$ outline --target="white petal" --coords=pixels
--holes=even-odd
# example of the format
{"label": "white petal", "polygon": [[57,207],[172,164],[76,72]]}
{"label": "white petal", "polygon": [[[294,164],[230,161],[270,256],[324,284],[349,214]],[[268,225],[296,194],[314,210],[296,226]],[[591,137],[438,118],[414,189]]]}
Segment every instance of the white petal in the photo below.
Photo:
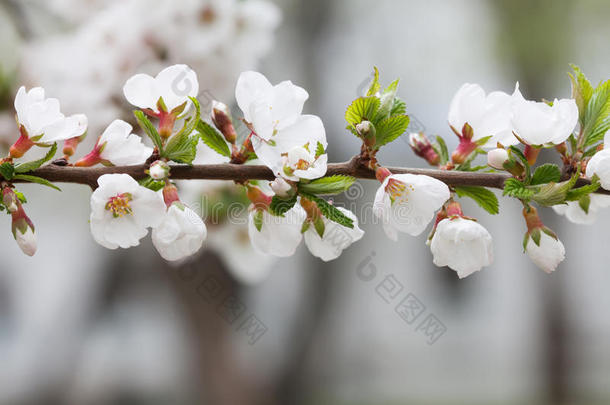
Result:
{"label": "white petal", "polygon": [[309,98],[307,91],[300,87],[295,85],[290,81],[284,81],[273,87],[271,101],[273,120],[278,122],[279,124],[277,129],[279,130],[293,124],[298,118],[301,115],[305,101]]}
{"label": "white petal", "polygon": [[152,236],[152,240],[155,247],[164,259],[170,261],[175,261],[183,259],[194,254],[200,249],[207,234],[206,228],[201,218],[193,211],[186,206],[183,210],[174,203],[167,211],[163,220],[159,226],[153,229]]}
{"label": "white petal", "polygon": [[130,104],[143,109],[149,108],[155,111],[158,111],[156,106],[159,96],[156,91],[154,78],[145,74],[137,74],[128,79],[123,88],[123,92],[125,97]]}
{"label": "white petal", "polygon": [[325,261],[333,260],[340,256],[343,250],[363,237],[364,233],[359,227],[357,217],[350,211],[341,207],[337,208],[353,221],[354,227],[350,228],[341,225],[324,218],[325,229],[322,239],[313,226],[310,226],[304,235],[305,242],[308,248],[313,255]]}
{"label": "white petal", "polygon": [[541,232],[540,245],[536,245],[531,237],[528,240],[526,247],[526,251],[531,260],[541,269],[547,273],[551,273],[556,269],[560,262],[564,260],[565,256],[565,250],[564,246],[560,240],[557,240],[543,232]]}
{"label": "white petal", "polygon": [[285,213],[284,217],[274,216],[265,211],[263,213],[263,222],[260,232],[254,224],[254,216],[256,211],[252,211],[249,216],[248,227],[249,236],[253,246],[261,253],[270,254],[279,257],[287,257],[294,254],[302,238],[301,229],[303,223],[307,215],[300,204],[296,204],[292,209]]}
{"label": "white petal", "polygon": [[266,100],[267,104],[269,103],[273,87],[269,81],[260,73],[252,71],[247,71],[240,74],[237,83],[235,93],[236,100],[247,121],[252,122],[252,118],[250,113],[252,104],[257,101]]}
{"label": "white petal", "polygon": [[601,187],[607,190],[610,190],[610,149],[603,149],[603,150],[596,152],[587,164],[586,172],[586,176],[590,178],[596,175],[598,176],[601,184]]}
{"label": "white petal", "polygon": [[186,109],[188,110],[190,103],[188,97],[196,97],[199,92],[199,85],[196,73],[187,65],[180,64],[171,66],[163,70],[156,76],[155,80],[156,94],[163,99],[169,111],[170,111],[186,102],[187,104]]}

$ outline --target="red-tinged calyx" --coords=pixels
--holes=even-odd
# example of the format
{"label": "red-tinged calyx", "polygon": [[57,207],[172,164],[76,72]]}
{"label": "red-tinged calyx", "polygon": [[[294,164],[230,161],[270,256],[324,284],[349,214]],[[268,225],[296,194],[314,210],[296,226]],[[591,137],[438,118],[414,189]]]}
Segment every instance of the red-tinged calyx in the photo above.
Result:
{"label": "red-tinged calyx", "polygon": [[3,203],[9,213],[13,213],[19,210],[20,202],[17,196],[14,192],[11,187],[7,185],[7,186],[3,187],[2,192]]}
{"label": "red-tinged calyx", "polygon": [[440,163],[440,157],[435,151],[427,137],[422,133],[411,133],[409,137],[409,142],[410,146],[416,155],[426,160],[430,165],[435,166]]}
{"label": "red-tinged calyx", "polygon": [[[100,163],[104,163],[104,159],[101,157],[101,153],[106,144],[105,142],[102,144],[96,143],[96,144],[92,151],[74,163],[74,166],[81,167],[90,167]],[[98,141],[99,143],[99,138]]]}
{"label": "red-tinged calyx", "polygon": [[64,143],[63,150],[64,158],[68,159],[70,157],[75,153],[77,147],[80,142],[80,137],[76,137],[65,140]]}
{"label": "red-tinged calyx", "polygon": [[525,145],[524,152],[524,154],[530,166],[532,166],[536,163],[537,159],[538,156],[542,148],[538,147],[529,145]]}
{"label": "red-tinged calyx", "polygon": [[247,187],[247,194],[246,192],[248,198],[254,206],[255,209],[267,210],[271,202],[272,198],[266,194],[259,188],[255,186],[249,185]]}
{"label": "red-tinged calyx", "polygon": [[383,183],[387,177],[391,176],[393,174],[387,168],[379,166],[376,170],[375,173],[376,177],[379,182]]}
{"label": "red-tinged calyx", "polygon": [[467,123],[465,123],[460,134],[452,127],[453,132],[458,136],[459,140],[458,146],[451,156],[453,163],[457,165],[462,163],[476,150],[479,145],[472,140],[473,136],[473,130],[471,126]]}
{"label": "red-tinged calyx", "polygon": [[35,145],[35,142],[30,139],[24,126],[21,125],[19,129],[20,131],[20,136],[16,142],[10,147],[9,154],[10,158],[19,158],[23,156],[29,149]]}
{"label": "red-tinged calyx", "polygon": [[32,231],[36,230],[33,223],[26,214],[21,203],[17,202],[17,210],[11,213],[12,219],[12,231],[15,238],[17,237],[15,232],[19,231],[22,235],[26,233],[28,226]]}
{"label": "red-tinged calyx", "polygon": [[451,218],[464,217],[463,210],[462,212],[461,206],[458,202],[454,201],[450,201],[446,206],[445,211],[447,217]]}
{"label": "red-tinged calyx", "polygon": [[229,143],[234,144],[236,140],[237,136],[236,132],[233,125],[229,112],[228,107],[224,104],[213,100],[212,111],[212,120],[217,129],[222,133],[225,138]]}
{"label": "red-tinged calyx", "polygon": [[168,209],[172,204],[176,202],[180,202],[179,196],[178,195],[178,191],[175,185],[174,185],[168,181],[164,187],[162,192],[165,204]]}
{"label": "red-tinged calyx", "polygon": [[544,228],[544,225],[539,216],[537,211],[534,207],[530,205],[523,209],[523,216],[526,222],[528,233],[532,233],[535,230]]}

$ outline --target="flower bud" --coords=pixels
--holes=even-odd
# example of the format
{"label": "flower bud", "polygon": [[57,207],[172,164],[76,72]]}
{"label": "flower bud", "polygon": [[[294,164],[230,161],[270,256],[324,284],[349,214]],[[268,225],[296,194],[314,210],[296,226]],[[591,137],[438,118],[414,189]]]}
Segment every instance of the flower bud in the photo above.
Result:
{"label": "flower bud", "polygon": [[509,159],[508,153],[505,149],[501,148],[495,148],[497,149],[490,150],[487,155],[488,161],[488,165],[496,169],[500,170],[504,170],[504,165]]}
{"label": "flower bud", "polygon": [[18,202],[18,209],[12,213],[12,233],[19,246],[24,253],[29,256],[33,256],[37,249],[37,243],[34,226],[31,220],[27,216],[21,204]]}
{"label": "flower bud", "polygon": [[553,272],[556,268],[565,258],[565,249],[563,244],[557,237],[555,233],[544,225],[539,217],[536,208],[529,206],[523,209],[523,215],[525,219],[528,230],[525,235],[523,245],[525,251],[533,262],[542,270],[548,273]]}
{"label": "flower bud", "polygon": [[150,177],[156,180],[162,180],[166,179],[169,175],[170,169],[169,165],[165,162],[161,160],[157,160],[150,165],[149,172]]}
{"label": "flower bud", "polygon": [[230,113],[228,107],[223,103],[214,100],[212,103],[212,121],[219,131],[223,134],[225,138],[229,143],[234,144],[236,140],[237,136],[236,132],[233,125],[230,117]]}
{"label": "flower bud", "polygon": [[283,198],[289,197],[292,193],[293,189],[291,185],[287,181],[280,177],[279,177],[270,183],[270,187],[277,196]]}
{"label": "flower bud", "polygon": [[372,148],[375,144],[376,140],[375,135],[376,137],[376,130],[373,124],[369,121],[363,121],[356,125],[356,130],[358,134],[364,141],[365,145]]}
{"label": "flower bud", "polygon": [[179,196],[178,195],[178,191],[175,185],[174,185],[169,182],[167,182],[162,192],[165,204],[168,209],[174,202],[180,202]]}
{"label": "flower bud", "polygon": [[425,159],[429,164],[435,166],[439,164],[440,160],[440,156],[436,152],[428,139],[424,134],[420,132],[421,133],[411,133],[409,136],[409,143],[412,149],[416,155],[420,157]]}
{"label": "flower bud", "polygon": [[2,193],[3,203],[9,213],[15,213],[18,209],[19,200],[14,192],[10,187],[7,186],[3,188]]}

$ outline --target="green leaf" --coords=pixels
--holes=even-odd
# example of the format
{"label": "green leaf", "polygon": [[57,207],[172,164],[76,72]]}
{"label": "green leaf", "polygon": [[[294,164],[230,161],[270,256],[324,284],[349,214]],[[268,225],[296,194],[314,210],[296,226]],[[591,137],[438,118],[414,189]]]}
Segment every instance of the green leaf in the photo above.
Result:
{"label": "green leaf", "polygon": [[198,137],[191,137],[190,135],[198,125],[200,121],[200,105],[196,98],[189,97],[193,103],[196,110],[194,115],[185,121],[183,128],[176,134],[169,139],[161,156],[172,160],[181,163],[191,164],[196,155],[196,145],[198,141]]}
{"label": "green leaf", "polygon": [[374,66],[374,75],[372,80],[367,91],[366,96],[373,96],[380,90],[379,73],[378,68]]}
{"label": "green leaf", "polygon": [[318,141],[317,144],[315,155],[316,160],[319,156],[320,156],[326,153],[324,146],[321,142]]}
{"label": "green leaf", "polygon": [[348,217],[334,206],[329,203],[323,199],[311,194],[305,193],[301,193],[302,196],[316,203],[316,204],[322,213],[326,218],[343,226],[350,228],[354,227],[352,219]]}
{"label": "green leaf", "polygon": [[399,115],[404,115],[406,112],[406,104],[403,100],[398,97],[395,97],[394,100],[392,108],[390,112],[390,116]]}
{"label": "green leaf", "polygon": [[577,188],[573,188],[568,191],[566,195],[566,201],[579,201],[583,196],[588,195],[597,191],[600,187],[599,178],[595,175],[591,180],[591,184],[583,186]]}
{"label": "green leaf", "polygon": [[379,108],[380,102],[379,98],[372,96],[368,96],[366,97],[360,97],[353,101],[346,111],[345,116],[346,121],[353,127],[365,120],[373,121]]}
{"label": "green leaf", "polygon": [[0,164],[0,173],[5,180],[10,180],[14,177],[15,169],[12,163],[8,162],[3,162],[5,163]]}
{"label": "green leaf", "polygon": [[166,182],[162,181],[155,180],[149,176],[147,176],[147,177],[139,181],[139,184],[144,187],[145,187],[154,191],[158,191],[164,188],[165,183]]}
{"label": "green leaf", "polygon": [[529,163],[526,157],[522,151],[514,145],[509,147],[509,154],[516,156],[522,163],[525,168],[526,172],[526,181],[529,181],[531,174],[531,168]]}
{"label": "green leaf", "polygon": [[441,164],[446,164],[449,160],[449,154],[447,146],[444,140],[441,136],[436,136],[436,145],[432,145],[438,147],[434,147],[435,150],[440,157],[441,161]]}
{"label": "green leaf", "polygon": [[459,187],[454,187],[456,194],[460,197],[468,197],[474,200],[480,207],[484,209],[492,215],[499,214],[499,203],[497,198],[495,194],[491,191],[483,187],[475,186],[461,186]]}
{"label": "green leaf", "polygon": [[54,157],[57,150],[57,143],[54,143],[50,148],[46,155],[42,158],[37,160],[23,163],[15,166],[15,173],[24,173],[32,171],[37,169],[45,163],[50,160]]}
{"label": "green leaf", "polygon": [[585,141],[583,146],[588,146],[596,143],[602,140],[606,131],[610,129],[610,79],[597,87],[593,92],[586,109],[584,120],[584,127],[583,134]]}
{"label": "green leaf", "polygon": [[385,119],[376,124],[376,142],[375,147],[378,148],[386,144],[391,142],[403,134],[406,130],[409,124],[410,118],[406,115],[395,115]]}
{"label": "green leaf", "polygon": [[281,198],[277,196],[278,195],[273,196],[271,203],[269,207],[269,210],[272,215],[279,216],[283,217],[285,213],[291,209],[296,204],[297,200],[297,194],[294,194],[294,196],[287,198]]}
{"label": "green leaf", "polygon": [[393,82],[385,89],[381,95],[380,100],[380,106],[376,116],[376,120],[384,119],[388,117],[394,105],[394,101],[398,87],[399,80],[398,79]]}
{"label": "green leaf", "polygon": [[256,229],[260,232],[262,228],[263,224],[263,211],[261,210],[256,210],[253,217],[253,221]]}
{"label": "green leaf", "polygon": [[591,201],[590,195],[583,195],[578,201],[579,205],[583,211],[587,214],[588,214],[589,209]]}
{"label": "green leaf", "polygon": [[335,175],[316,179],[308,183],[298,183],[298,190],[306,193],[318,195],[332,195],[341,193],[349,189],[356,179],[354,177],[342,175]]}
{"label": "green leaf", "polygon": [[229,157],[231,156],[231,152],[228,145],[223,136],[210,125],[206,122],[200,121],[198,125],[197,129],[202,140],[206,145],[216,152],[223,156]]}
{"label": "green leaf", "polygon": [[558,166],[554,164],[547,163],[538,167],[535,171],[531,179],[530,185],[536,185],[553,182],[558,183],[561,178],[561,174],[560,170]]}
{"label": "green leaf", "polygon": [[568,191],[572,188],[578,178],[578,175],[574,175],[569,180],[558,183],[553,182],[539,186],[534,187],[535,194],[532,196],[532,200],[543,206],[551,206],[563,203],[567,196]]}
{"label": "green leaf", "polygon": [[525,200],[529,200],[534,195],[534,191],[528,188],[520,181],[514,178],[508,178],[504,184],[503,195]]}
{"label": "green leaf", "polygon": [[13,179],[17,179],[25,181],[39,184],[47,186],[54,189],[58,191],[61,191],[61,189],[49,181],[43,178],[37,176],[21,174],[17,174],[15,175],[14,175]]}
{"label": "green leaf", "polygon": [[574,71],[574,74],[569,73],[572,85],[572,96],[575,100],[579,111],[579,120],[582,128],[584,126],[584,120],[587,106],[593,93],[593,88],[590,82],[582,72],[579,67],[575,65],[570,65]]}
{"label": "green leaf", "polygon": [[139,125],[152,141],[153,143],[158,149],[161,153],[163,150],[163,143],[161,138],[157,130],[145,114],[145,113],[140,110],[135,110],[133,113]]}

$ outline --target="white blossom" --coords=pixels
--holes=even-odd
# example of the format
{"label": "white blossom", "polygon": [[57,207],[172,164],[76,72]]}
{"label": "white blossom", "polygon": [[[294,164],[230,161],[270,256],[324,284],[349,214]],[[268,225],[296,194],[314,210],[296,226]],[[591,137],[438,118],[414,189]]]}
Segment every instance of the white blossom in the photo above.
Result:
{"label": "white blossom", "polygon": [[121,120],[114,120],[107,128],[100,137],[97,144],[100,148],[99,156],[103,161],[107,161],[115,165],[134,165],[143,164],[151,155],[154,149],[143,144],[140,136],[132,133],[133,127],[128,123]]}
{"label": "white blossom", "polygon": [[512,111],[512,123],[515,133],[525,142],[530,145],[557,145],[563,143],[572,133],[577,123],[579,114],[577,105],[574,99],[555,99],[552,106],[544,102],[539,102],[527,100],[523,97],[519,90],[517,89],[514,96],[514,102]]}
{"label": "white blossom", "polygon": [[144,109],[149,109],[155,112],[159,113],[158,103],[161,98],[169,113],[185,103],[184,111],[188,110],[191,104],[189,97],[197,97],[199,90],[199,85],[196,73],[187,65],[179,64],[165,68],[154,78],[146,74],[137,74],[128,79],[123,88],[125,98],[134,106]]}
{"label": "white blossom", "polygon": [[491,150],[487,153],[488,165],[493,168],[500,170],[504,170],[504,163],[508,161],[509,158],[508,153],[505,149],[501,148],[497,148]]}
{"label": "white blossom", "polygon": [[466,122],[473,128],[473,142],[488,136],[492,136],[484,146],[492,149],[499,142],[506,146],[518,143],[517,139],[512,135],[513,127],[511,123],[511,108],[513,101],[513,96],[500,91],[495,91],[486,95],[482,87],[477,84],[465,83],[454,96],[451,102],[448,115],[449,124],[460,133]]}
{"label": "white blossom", "polygon": [[14,102],[14,106],[17,114],[17,119],[20,125],[24,127],[29,138],[34,138],[41,137],[35,140],[41,143],[50,143],[59,141],[82,135],[87,130],[87,120],[86,116],[79,114],[66,117],[60,110],[60,102],[55,98],[45,98],[45,90],[40,87],[33,88],[27,91],[23,85],[18,91]]}
{"label": "white blossom", "polygon": [[207,234],[206,227],[201,217],[192,210],[179,202],[174,202],[168,209],[161,223],[152,230],[152,240],[155,247],[160,254],[165,260],[172,261],[181,260],[194,254],[200,249]]}
{"label": "white blossom", "polygon": [[[252,210],[249,215],[248,222],[248,231],[251,242],[255,249],[262,253],[273,255],[279,257],[287,257],[294,254],[302,239],[301,227],[306,218],[306,214],[304,210],[299,204],[295,204],[295,206],[285,213],[283,217],[270,214],[267,210]],[[260,214],[261,224],[260,230],[256,228],[255,217]]]}
{"label": "white blossom", "polygon": [[561,241],[549,235],[545,231],[540,231],[540,242],[538,246],[530,235],[526,244],[526,252],[534,264],[547,273],[552,273],[565,258],[565,248]]}
{"label": "white blossom", "polygon": [[160,194],[141,186],[130,176],[126,174],[104,174],[98,180],[98,188],[92,193],[91,202],[90,229],[96,242],[109,249],[126,248],[139,245],[139,240],[148,234],[148,227],[157,227],[165,216],[165,205]]}
{"label": "white blossom", "polygon": [[450,198],[450,191],[446,184],[429,176],[408,174],[395,174],[386,177],[376,193],[373,209],[374,214],[382,220],[385,233],[391,240],[397,240],[397,232],[403,232],[415,236],[423,232],[433,218],[435,213]]}
{"label": "white blossom", "polygon": [[590,201],[588,212],[585,212],[580,205],[578,201],[567,201],[566,204],[555,205],[552,207],[555,212],[560,215],[565,215],[568,220],[574,223],[579,224],[588,225],[592,224],[596,221],[598,212],[605,208],[610,207],[610,196],[593,193],[589,195]]}
{"label": "white blossom", "polygon": [[273,86],[261,73],[249,71],[241,74],[236,85],[236,100],[244,115],[245,120],[249,122],[256,135],[252,140],[254,150],[260,160],[278,175],[297,182],[299,178],[311,179],[321,177],[326,173],[327,161],[326,149],[327,144],[324,126],[319,117],[312,115],[301,115],[303,106],[308,97],[308,93],[288,80]]}
{"label": "white blossom", "polygon": [[478,222],[460,217],[455,218],[447,218],[442,220],[438,223],[430,244],[431,251],[433,255],[434,264],[440,267],[444,266],[448,266],[457,272],[459,278],[463,278],[479,270],[483,267],[491,264],[493,260],[493,253],[492,238],[488,231],[481,225]]}
{"label": "white blossom", "polygon": [[595,153],[587,163],[586,172],[586,177],[591,178],[595,175],[598,175],[601,187],[607,190],[610,190],[610,130],[606,132],[604,139],[604,144],[603,149]]}
{"label": "white blossom", "polygon": [[342,252],[346,248],[363,237],[364,231],[359,228],[357,217],[350,211],[341,207],[336,208],[353,221],[353,228],[346,227],[330,220],[322,215],[322,219],[324,226],[324,231],[321,238],[318,232],[311,223],[304,234],[305,243],[312,255],[318,257],[324,261],[328,261],[336,259]]}

